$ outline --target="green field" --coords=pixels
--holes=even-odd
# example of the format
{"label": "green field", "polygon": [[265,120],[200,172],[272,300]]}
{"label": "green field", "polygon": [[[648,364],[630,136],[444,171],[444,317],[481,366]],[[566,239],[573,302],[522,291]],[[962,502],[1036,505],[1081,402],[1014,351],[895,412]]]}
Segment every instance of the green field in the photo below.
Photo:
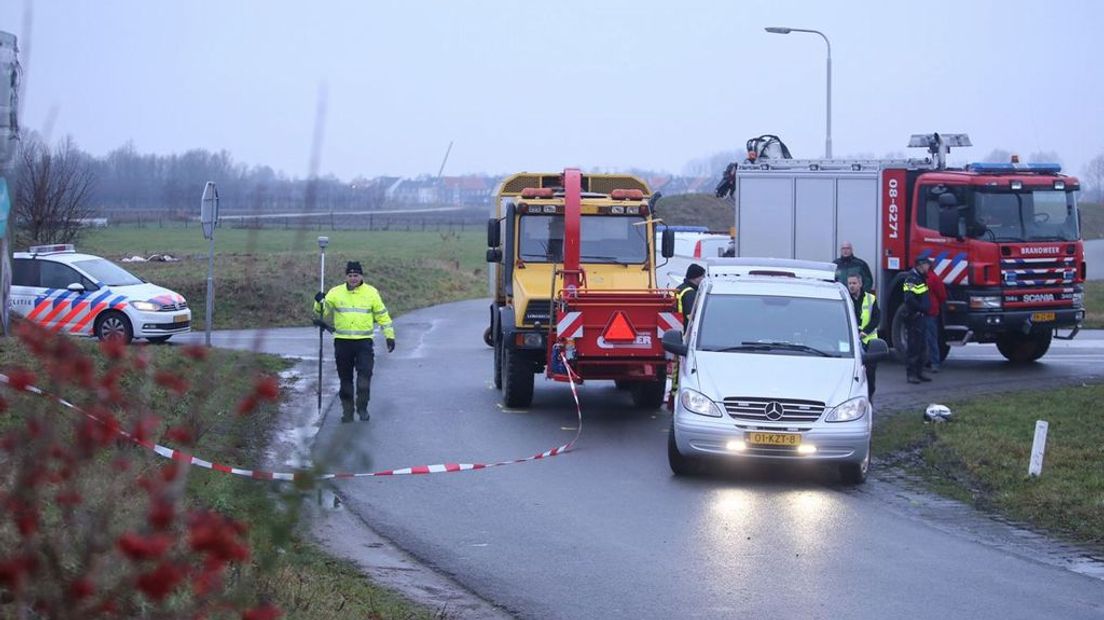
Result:
{"label": "green field", "polygon": [[1093,204],[1085,203],[1080,205],[1082,235],[1084,239],[1104,239],[1104,204]]}
{"label": "green field", "polygon": [[[873,443],[879,467],[894,464],[921,476],[938,492],[1052,532],[1072,541],[1097,545],[1104,543],[1104,425],[1100,424],[1100,403],[1104,397],[1104,383],[1044,391],[1033,391],[949,404],[955,419],[947,424],[924,424],[917,413],[887,415],[877,420]],[[1042,477],[1034,478],[1026,476],[1036,419],[1049,421],[1049,432]]]}
{"label": "green field", "polygon": [[1085,282],[1085,301],[1086,315],[1084,327],[1094,329],[1104,329],[1104,282],[1100,281]]}
{"label": "green field", "polygon": [[[349,260],[360,260],[365,270],[365,281],[378,288],[393,317],[415,308],[487,295],[486,265],[484,261],[485,239],[483,233],[329,231],[330,244],[326,253],[326,288],[342,283],[345,263]],[[310,325],[313,295],[319,288],[320,260],[315,231],[251,230],[216,230],[214,287],[215,291],[214,328],[223,329]],[[193,311],[193,329],[204,329],[208,243],[197,228],[116,228],[86,232],[77,249],[116,260],[135,255],[169,254],[182,260],[175,262],[121,263],[133,273],[184,295]]]}

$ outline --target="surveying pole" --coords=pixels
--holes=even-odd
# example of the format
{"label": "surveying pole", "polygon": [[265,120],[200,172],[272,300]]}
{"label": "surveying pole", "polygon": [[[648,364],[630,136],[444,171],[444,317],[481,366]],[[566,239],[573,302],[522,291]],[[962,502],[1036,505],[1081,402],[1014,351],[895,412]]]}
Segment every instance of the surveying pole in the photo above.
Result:
{"label": "surveying pole", "polygon": [[[322,382],[323,362],[324,340],[324,301],[319,314],[319,342],[318,365],[317,398],[317,405],[319,417],[321,416],[322,410]],[[320,251],[320,279],[319,292],[325,295],[325,248],[329,245],[329,240],[327,236],[319,236],[317,240]]]}

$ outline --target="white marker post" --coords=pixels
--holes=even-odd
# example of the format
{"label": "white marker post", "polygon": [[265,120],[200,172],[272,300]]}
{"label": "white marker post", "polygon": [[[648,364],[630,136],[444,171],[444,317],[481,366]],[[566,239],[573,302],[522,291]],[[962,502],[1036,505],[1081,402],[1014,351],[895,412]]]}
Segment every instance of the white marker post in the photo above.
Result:
{"label": "white marker post", "polygon": [[201,221],[204,237],[209,240],[209,248],[206,305],[206,333],[205,340],[206,346],[211,347],[211,336],[213,317],[213,297],[214,293],[213,280],[214,232],[218,220],[219,198],[216,183],[208,181],[205,186],[201,200]]}
{"label": "white marker post", "polygon": [[1048,429],[1048,422],[1040,420],[1036,422],[1035,431],[1028,472],[1029,476],[1037,477],[1041,475]]}

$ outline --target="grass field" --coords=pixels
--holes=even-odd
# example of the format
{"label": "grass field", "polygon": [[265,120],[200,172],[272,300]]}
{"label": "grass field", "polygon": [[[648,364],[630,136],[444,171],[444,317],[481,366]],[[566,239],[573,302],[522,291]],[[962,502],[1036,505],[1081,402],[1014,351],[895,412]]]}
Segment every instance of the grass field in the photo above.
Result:
{"label": "grass field", "polygon": [[1104,281],[1092,281],[1085,283],[1085,306],[1086,310],[1085,327],[1095,329],[1104,329]]}
{"label": "grass field", "polygon": [[[875,454],[882,463],[897,464],[922,476],[936,491],[1058,534],[1074,542],[1104,545],[1104,425],[1100,425],[1100,403],[1104,397],[1104,383],[1039,392],[1035,391],[950,404],[955,421],[943,424],[923,424],[919,415],[891,415],[877,420],[874,439]],[[1026,476],[1036,419],[1049,421],[1049,432],[1042,476],[1034,479]]]}
{"label": "grass field", "polygon": [[[363,265],[367,282],[378,288],[393,317],[415,308],[487,295],[484,234],[480,233],[329,231],[330,244],[326,253],[326,287],[341,284],[346,260],[359,260]],[[214,327],[219,329],[310,325],[313,295],[319,288],[320,259],[315,232],[271,230],[217,230],[216,234]],[[80,241],[78,249],[116,260],[134,255],[169,254],[182,260],[178,262],[124,263],[125,267],[137,275],[185,295],[193,312],[193,329],[204,329],[208,243],[197,228],[170,228],[158,229],[114,228],[88,232]]]}
{"label": "grass field", "polygon": [[1083,239],[1104,239],[1104,204],[1096,204],[1084,203],[1080,205],[1082,233]]}

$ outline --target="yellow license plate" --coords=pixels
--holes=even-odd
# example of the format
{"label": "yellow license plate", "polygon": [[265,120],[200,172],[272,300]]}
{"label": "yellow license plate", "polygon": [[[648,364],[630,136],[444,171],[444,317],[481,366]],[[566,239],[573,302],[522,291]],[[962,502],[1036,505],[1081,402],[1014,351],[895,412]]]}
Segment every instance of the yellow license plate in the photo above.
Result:
{"label": "yellow license plate", "polygon": [[1056,314],[1052,312],[1038,312],[1032,314],[1032,322],[1050,322],[1056,320]]}
{"label": "yellow license plate", "polygon": [[747,440],[749,444],[779,446],[799,446],[801,442],[801,434],[751,432],[747,434]]}
{"label": "yellow license plate", "polygon": [[180,315],[175,315],[173,319],[175,323],[182,323],[187,321],[188,319],[188,315],[186,314],[178,314]]}

